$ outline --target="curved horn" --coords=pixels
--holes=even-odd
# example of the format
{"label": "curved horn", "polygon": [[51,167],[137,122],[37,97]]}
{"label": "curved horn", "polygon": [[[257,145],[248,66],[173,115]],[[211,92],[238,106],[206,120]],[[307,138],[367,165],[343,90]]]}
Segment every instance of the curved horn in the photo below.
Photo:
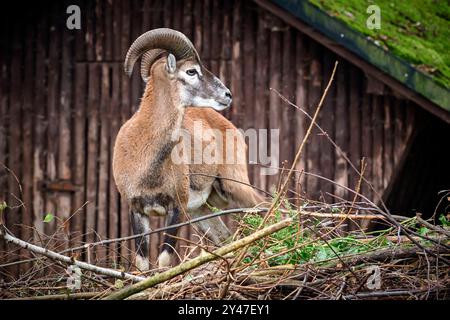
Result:
{"label": "curved horn", "polygon": [[160,57],[162,53],[166,52],[165,50],[161,49],[153,49],[146,52],[142,55],[140,72],[141,72],[142,81],[147,82],[149,76],[149,72],[151,67],[156,60]]}
{"label": "curved horn", "polygon": [[200,63],[199,56],[192,43],[183,33],[169,28],[160,28],[148,31],[137,38],[130,47],[126,56],[124,66],[125,73],[129,76],[132,74],[133,67],[138,58],[147,51],[154,49],[163,49],[173,54],[178,60],[190,57],[195,56]]}

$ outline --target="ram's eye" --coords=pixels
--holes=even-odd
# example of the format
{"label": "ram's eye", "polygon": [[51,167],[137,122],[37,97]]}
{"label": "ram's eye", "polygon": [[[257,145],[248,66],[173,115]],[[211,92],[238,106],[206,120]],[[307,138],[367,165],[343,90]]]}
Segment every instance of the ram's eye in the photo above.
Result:
{"label": "ram's eye", "polygon": [[188,69],[186,72],[186,74],[190,76],[194,76],[197,75],[197,70],[195,69]]}

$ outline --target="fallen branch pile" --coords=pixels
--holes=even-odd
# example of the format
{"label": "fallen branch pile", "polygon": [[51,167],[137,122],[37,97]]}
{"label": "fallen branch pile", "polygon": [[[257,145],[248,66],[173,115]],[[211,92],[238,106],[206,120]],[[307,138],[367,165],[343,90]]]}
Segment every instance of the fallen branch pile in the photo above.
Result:
{"label": "fallen branch pile", "polygon": [[[88,264],[17,239],[2,226],[1,237],[48,259],[37,260],[42,264],[59,264],[66,270],[70,264],[82,268],[81,287],[73,289],[67,288],[67,280],[71,275],[64,274],[51,278],[44,277],[25,282],[0,283],[2,298],[49,299],[249,299],[442,299],[448,299],[450,291],[450,270],[444,261],[450,257],[448,229],[439,227],[430,228],[429,222],[423,223],[420,217],[409,219],[401,224],[410,226],[427,224],[427,235],[432,241],[421,238],[416,239],[427,251],[417,246],[404,236],[399,236],[394,228],[363,237],[360,231],[353,236],[335,237],[327,235],[327,229],[319,225],[304,233],[292,247],[288,248],[285,235],[289,234],[293,238],[298,237],[298,219],[281,215],[268,219],[267,225],[255,232],[251,229],[257,225],[263,217],[253,212],[245,215],[235,236],[238,239],[213,251],[185,261],[173,268],[164,271],[154,270],[148,278]],[[293,260],[298,255],[310,251],[310,256]],[[349,248],[341,249],[344,241],[350,242]],[[328,247],[336,249],[328,251],[328,256],[322,252]]]}

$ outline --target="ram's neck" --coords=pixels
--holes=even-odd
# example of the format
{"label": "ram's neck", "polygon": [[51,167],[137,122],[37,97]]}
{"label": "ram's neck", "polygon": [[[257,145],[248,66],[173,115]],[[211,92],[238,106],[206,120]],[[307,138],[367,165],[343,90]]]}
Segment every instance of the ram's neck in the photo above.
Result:
{"label": "ram's neck", "polygon": [[169,156],[173,148],[178,142],[184,115],[184,108],[178,107],[173,99],[168,85],[158,83],[157,90],[155,90],[155,85],[154,80],[150,78],[138,112],[139,126],[148,139],[148,143],[145,152],[152,155],[155,161],[154,165],[161,163]]}

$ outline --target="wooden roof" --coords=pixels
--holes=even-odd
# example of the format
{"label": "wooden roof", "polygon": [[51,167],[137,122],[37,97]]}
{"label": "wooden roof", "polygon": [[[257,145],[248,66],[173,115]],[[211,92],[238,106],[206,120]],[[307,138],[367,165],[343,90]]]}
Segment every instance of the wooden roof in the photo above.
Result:
{"label": "wooden roof", "polygon": [[447,122],[450,123],[450,91],[436,82],[428,75],[415,68],[411,64],[378,46],[360,33],[352,29],[342,22],[324,12],[306,0],[255,0],[258,4],[336,53],[362,69],[369,75],[381,81],[391,88]]}

